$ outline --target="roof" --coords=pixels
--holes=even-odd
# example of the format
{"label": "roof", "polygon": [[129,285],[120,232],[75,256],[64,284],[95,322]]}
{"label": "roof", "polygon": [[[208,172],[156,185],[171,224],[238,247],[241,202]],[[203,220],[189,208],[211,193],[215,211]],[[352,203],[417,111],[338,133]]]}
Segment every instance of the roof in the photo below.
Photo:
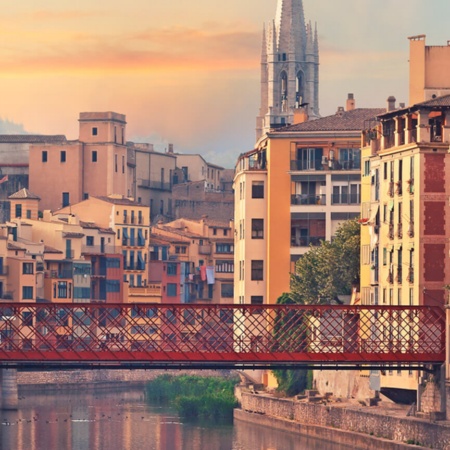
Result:
{"label": "roof", "polygon": [[422,102],[417,103],[409,106],[405,108],[396,109],[391,111],[385,111],[381,114],[378,116],[382,118],[387,118],[395,116],[405,112],[411,112],[416,111],[423,108],[428,109],[426,108],[433,109],[450,108],[450,94],[442,96]]}
{"label": "roof", "polygon": [[58,254],[62,254],[63,252],[57,249],[47,245],[44,245],[44,253],[51,253]]}
{"label": "roof", "polygon": [[27,189],[26,188],[22,188],[22,189],[14,193],[7,198],[12,199],[33,199],[40,200],[40,197],[32,193]]}
{"label": "roof", "polygon": [[70,232],[63,232],[63,237],[66,238],[81,238],[85,236],[85,234],[84,233]]}
{"label": "roof", "polygon": [[115,231],[110,228],[103,228],[99,226],[92,222],[88,222],[82,221],[80,219],[79,224],[82,228],[89,229],[94,229],[100,231],[101,233],[114,234],[115,234]]}
{"label": "roof", "polygon": [[97,196],[96,198],[103,201],[117,205],[133,206],[148,207],[140,203],[138,203],[125,197],[118,198],[105,196]]}
{"label": "roof", "polygon": [[372,119],[386,111],[385,108],[358,108],[348,111],[338,111],[336,114],[309,121],[280,128],[270,132],[269,134],[277,133],[275,134],[298,132],[316,132],[339,131],[360,131],[364,129],[366,121]]}
{"label": "roof", "polygon": [[65,143],[67,140],[65,135],[44,135],[22,134],[17,134],[13,135],[5,134],[0,134],[0,143],[26,143],[33,144],[56,143]]}

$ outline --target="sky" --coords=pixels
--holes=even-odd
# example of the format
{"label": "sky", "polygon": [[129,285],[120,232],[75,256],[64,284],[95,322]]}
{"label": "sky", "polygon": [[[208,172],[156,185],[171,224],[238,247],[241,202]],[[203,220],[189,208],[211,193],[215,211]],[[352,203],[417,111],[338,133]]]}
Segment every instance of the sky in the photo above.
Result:
{"label": "sky", "polygon": [[[255,124],[260,95],[260,62],[262,27],[275,17],[277,0],[137,0],[21,0],[3,5],[0,14],[0,118],[22,125],[28,132],[44,134],[65,134],[70,140],[78,137],[78,116],[81,111],[113,111],[127,115],[127,140],[153,143],[162,152],[172,142],[176,152],[201,154],[210,162],[232,169],[239,154],[251,150],[255,143]],[[318,24],[320,55],[320,112],[322,116],[333,114],[339,105],[344,107],[348,92],[354,94],[357,107],[384,107],[388,95],[394,95],[398,102],[408,103],[408,36],[427,34],[426,45],[447,45],[449,34],[450,0],[304,0],[305,18]]]}

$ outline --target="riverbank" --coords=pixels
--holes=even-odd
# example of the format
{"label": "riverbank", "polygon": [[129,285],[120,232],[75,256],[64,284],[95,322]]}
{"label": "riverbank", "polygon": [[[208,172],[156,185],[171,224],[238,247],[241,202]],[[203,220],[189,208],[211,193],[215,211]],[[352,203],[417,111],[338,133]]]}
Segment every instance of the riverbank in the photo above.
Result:
{"label": "riverbank", "polygon": [[268,394],[241,392],[240,397],[241,409],[234,410],[234,419],[298,433],[348,446],[352,448],[399,450],[424,447],[445,450],[450,449],[450,421],[433,422],[415,417],[407,417],[408,407],[380,402],[377,406],[366,406],[358,403],[335,401],[328,399],[320,403],[309,403],[307,399],[287,399],[277,398]]}
{"label": "riverbank", "polygon": [[143,370],[139,369],[131,370],[116,370],[94,369],[92,370],[50,371],[28,372],[17,372],[17,378],[18,390],[20,395],[32,392],[36,390],[52,392],[70,390],[74,389],[78,390],[87,389],[110,389],[116,387],[123,387],[125,383],[127,387],[140,386],[164,374],[176,375],[192,375],[216,377],[220,377],[229,376],[230,371],[217,371],[209,370],[205,371],[173,370]]}

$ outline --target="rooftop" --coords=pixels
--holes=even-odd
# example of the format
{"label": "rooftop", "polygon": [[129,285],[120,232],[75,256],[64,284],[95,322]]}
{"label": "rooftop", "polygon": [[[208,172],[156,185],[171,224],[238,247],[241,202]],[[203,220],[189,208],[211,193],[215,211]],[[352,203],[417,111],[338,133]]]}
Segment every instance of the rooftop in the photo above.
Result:
{"label": "rooftop", "polygon": [[33,144],[56,143],[65,143],[67,140],[65,135],[40,135],[26,134],[24,135],[20,134],[14,135],[10,135],[0,134],[0,143],[26,143]]}
{"label": "rooftop", "polygon": [[7,198],[12,199],[33,199],[40,200],[40,197],[32,193],[27,189],[26,188],[22,188],[22,189],[14,193]]}
{"label": "rooftop", "polygon": [[277,134],[297,132],[316,132],[339,131],[360,131],[364,129],[366,121],[374,118],[382,113],[386,112],[386,108],[357,108],[349,111],[339,110],[336,114],[309,121],[280,128],[270,132],[270,134]]}

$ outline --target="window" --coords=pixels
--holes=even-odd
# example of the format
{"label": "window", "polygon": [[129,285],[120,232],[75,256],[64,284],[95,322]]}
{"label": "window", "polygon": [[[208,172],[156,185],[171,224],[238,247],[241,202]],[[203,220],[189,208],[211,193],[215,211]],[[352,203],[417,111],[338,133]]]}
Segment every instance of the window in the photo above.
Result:
{"label": "window", "polygon": [[186,254],[186,247],[184,246],[176,246],[175,249],[175,253],[178,254]]}
{"label": "window", "polygon": [[32,300],[33,298],[33,287],[31,286],[23,286],[22,289],[22,298],[25,300]]}
{"label": "window", "polygon": [[252,219],[252,239],[263,239],[264,237],[264,220],[262,219]]}
{"label": "window", "polygon": [[97,151],[93,150],[95,151],[92,151],[92,162],[97,162]]}
{"label": "window", "polygon": [[67,282],[63,281],[59,281],[57,284],[58,292],[57,297],[60,298],[67,298]]}
{"label": "window", "polygon": [[92,236],[86,236],[86,245],[89,246],[93,246],[94,244],[94,237]]}
{"label": "window", "polygon": [[15,207],[15,214],[16,218],[21,218],[22,216],[22,205],[20,204],[16,204]]}
{"label": "window", "polygon": [[22,313],[22,317],[23,325],[26,326],[32,326],[33,324],[33,313],[29,311],[26,311]]}
{"label": "window", "polygon": [[234,285],[231,283],[222,283],[221,286],[221,297],[226,298],[233,298],[234,294]]}
{"label": "window", "polygon": [[23,269],[22,273],[25,274],[33,274],[34,272],[34,267],[33,263],[23,263]]}
{"label": "window", "polygon": [[167,275],[177,275],[177,264],[172,263],[168,263],[167,266]]}
{"label": "window", "polygon": [[124,175],[125,171],[125,156],[122,156],[122,172]]}
{"label": "window", "polygon": [[92,136],[97,136],[98,134],[98,129],[97,127],[93,127],[92,130]]}
{"label": "window", "polygon": [[251,263],[251,280],[258,281],[264,280],[263,279],[263,260],[252,260]]}
{"label": "window", "polygon": [[27,219],[31,219],[31,210],[27,210],[26,213],[26,217]]}
{"label": "window", "polygon": [[60,162],[66,162],[66,151],[61,151],[60,154]]}
{"label": "window", "polygon": [[233,253],[234,251],[234,245],[232,244],[222,243],[218,244],[220,243],[216,244],[216,253]]}
{"label": "window", "polygon": [[120,281],[118,280],[106,280],[106,292],[120,292]]}
{"label": "window", "polygon": [[62,195],[62,207],[64,207],[69,206],[70,202],[70,196],[68,192],[63,192]]}
{"label": "window", "polygon": [[364,176],[369,176],[370,174],[370,160],[365,160],[364,163]]}
{"label": "window", "polygon": [[252,184],[252,198],[260,198],[260,199],[264,198],[264,182],[262,181],[253,181]]}
{"label": "window", "polygon": [[106,267],[109,268],[120,268],[120,259],[118,258],[107,258],[106,261]]}
{"label": "window", "polygon": [[167,296],[168,296],[172,297],[177,296],[177,284],[175,283],[168,283],[167,286]]}
{"label": "window", "polygon": [[[254,305],[262,305],[263,303],[263,296],[251,296],[251,304]],[[262,310],[260,309],[256,309],[251,312],[254,314],[261,314],[262,312]]]}
{"label": "window", "polygon": [[115,154],[115,171],[117,174],[118,170],[118,156],[119,155]]}
{"label": "window", "polygon": [[48,155],[47,151],[42,151],[42,162],[44,162],[44,163],[48,161]]}
{"label": "window", "polygon": [[217,228],[213,228],[213,234],[214,236],[217,235]]}

